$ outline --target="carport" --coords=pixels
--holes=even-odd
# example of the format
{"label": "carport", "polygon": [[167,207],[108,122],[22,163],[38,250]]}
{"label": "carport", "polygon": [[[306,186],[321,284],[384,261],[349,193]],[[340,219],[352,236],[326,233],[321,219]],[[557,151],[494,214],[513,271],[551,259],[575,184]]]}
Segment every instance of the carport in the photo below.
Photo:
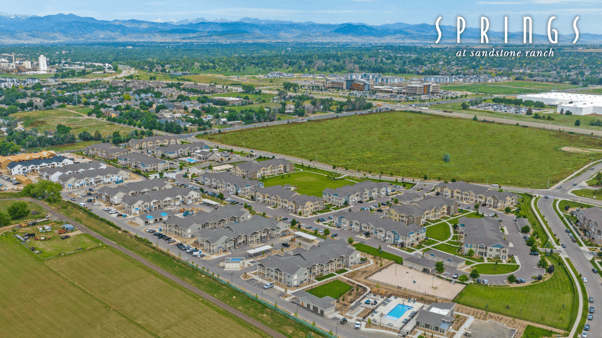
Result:
{"label": "carport", "polygon": [[264,253],[267,251],[272,250],[273,248],[273,247],[269,245],[264,245],[266,246],[263,246],[250,250],[247,251],[248,255],[248,257],[255,257]]}
{"label": "carport", "polygon": [[296,232],[295,233],[296,237],[298,237],[309,242],[313,242],[313,241],[317,240],[317,237],[303,232],[298,231]]}

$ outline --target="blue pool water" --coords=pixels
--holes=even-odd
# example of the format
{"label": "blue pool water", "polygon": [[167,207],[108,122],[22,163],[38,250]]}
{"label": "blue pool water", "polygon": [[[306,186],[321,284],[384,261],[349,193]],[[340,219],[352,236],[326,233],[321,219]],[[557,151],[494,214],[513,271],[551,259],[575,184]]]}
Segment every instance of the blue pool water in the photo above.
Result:
{"label": "blue pool water", "polygon": [[242,261],[242,258],[229,258],[229,261]]}
{"label": "blue pool water", "polygon": [[386,316],[385,318],[388,319],[392,320],[396,320],[403,316],[407,311],[413,309],[411,308],[413,307],[405,305],[399,304],[391,310]]}
{"label": "blue pool water", "polygon": [[186,161],[193,163],[197,162],[197,160],[191,158],[187,158],[189,159],[186,159]]}

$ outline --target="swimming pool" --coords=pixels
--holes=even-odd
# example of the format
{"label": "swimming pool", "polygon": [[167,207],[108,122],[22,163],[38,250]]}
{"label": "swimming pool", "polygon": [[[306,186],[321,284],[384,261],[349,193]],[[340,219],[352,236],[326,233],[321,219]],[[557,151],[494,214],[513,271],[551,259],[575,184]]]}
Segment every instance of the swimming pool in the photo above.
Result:
{"label": "swimming pool", "polygon": [[187,162],[193,163],[197,162],[197,160],[190,158],[186,159]]}
{"label": "swimming pool", "polygon": [[399,304],[398,305],[394,307],[391,311],[388,312],[385,318],[391,320],[396,320],[403,316],[407,311],[413,309],[411,308],[413,307],[405,305]]}
{"label": "swimming pool", "polygon": [[230,258],[227,260],[234,262],[242,261],[244,259],[240,258]]}

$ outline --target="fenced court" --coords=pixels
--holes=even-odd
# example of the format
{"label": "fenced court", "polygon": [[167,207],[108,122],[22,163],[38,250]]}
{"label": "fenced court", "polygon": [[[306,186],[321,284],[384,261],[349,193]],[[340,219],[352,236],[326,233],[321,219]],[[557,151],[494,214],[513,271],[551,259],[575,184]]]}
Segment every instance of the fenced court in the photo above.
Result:
{"label": "fenced court", "polygon": [[394,264],[371,276],[369,280],[387,285],[409,290],[419,294],[426,294],[448,299],[453,299],[464,289],[465,285],[458,283],[452,285],[449,281],[443,280],[438,278],[401,265]]}

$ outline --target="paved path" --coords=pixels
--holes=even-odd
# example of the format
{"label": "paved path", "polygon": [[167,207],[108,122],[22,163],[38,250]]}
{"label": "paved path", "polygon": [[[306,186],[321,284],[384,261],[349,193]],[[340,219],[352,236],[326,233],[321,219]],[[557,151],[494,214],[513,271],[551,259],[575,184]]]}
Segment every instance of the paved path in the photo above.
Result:
{"label": "paved path", "polygon": [[263,331],[271,337],[285,338],[286,336],[270,328],[238,310],[203,291],[157,266],[142,258],[136,254],[113,242],[86,227],[82,224],[56,211],[44,202],[34,199],[26,198],[20,199],[7,199],[10,200],[24,200],[35,203],[40,206],[59,219],[73,225],[82,232],[88,234],[101,241],[105,244],[114,248],[148,267],[166,278],[171,280],[190,291],[207,300],[253,326]]}

